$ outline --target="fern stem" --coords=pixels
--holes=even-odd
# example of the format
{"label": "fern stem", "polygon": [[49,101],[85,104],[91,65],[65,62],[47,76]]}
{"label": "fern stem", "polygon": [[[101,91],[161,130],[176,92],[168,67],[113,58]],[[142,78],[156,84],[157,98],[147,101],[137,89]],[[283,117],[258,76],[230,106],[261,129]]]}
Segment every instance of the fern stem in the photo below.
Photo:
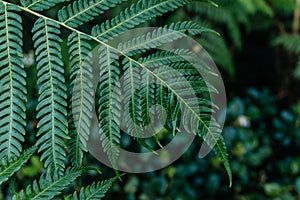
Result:
{"label": "fern stem", "polygon": [[[88,10],[95,6],[95,5],[92,4],[90,5],[86,8],[75,14],[65,21],[63,22],[66,23],[67,23],[77,17],[84,13]],[[98,2],[97,1],[96,5],[100,4],[104,2],[104,0],[102,0]]]}
{"label": "fern stem", "polygon": [[[10,116],[9,135],[7,151],[7,156],[10,160],[11,156],[11,142],[12,138],[13,124],[13,90],[12,92],[13,88],[14,88],[12,83],[14,79],[12,77],[12,65],[11,60],[10,45],[7,45],[8,58],[9,68],[10,84]],[[7,5],[5,4],[4,3],[5,9],[5,17],[6,35],[7,35],[6,40],[7,44],[9,44],[9,39],[8,35],[9,35],[8,27],[8,23],[7,8],[6,10]]]}

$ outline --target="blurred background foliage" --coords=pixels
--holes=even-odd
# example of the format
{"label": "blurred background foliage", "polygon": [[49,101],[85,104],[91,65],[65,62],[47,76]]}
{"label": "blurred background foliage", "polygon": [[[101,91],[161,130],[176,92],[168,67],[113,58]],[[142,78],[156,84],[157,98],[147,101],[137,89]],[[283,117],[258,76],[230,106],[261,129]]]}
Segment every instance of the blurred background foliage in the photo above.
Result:
{"label": "blurred background foliage", "polygon": [[[228,99],[227,118],[223,134],[228,146],[233,173],[233,187],[229,188],[226,173],[219,159],[210,154],[206,157],[201,159],[198,155],[201,142],[195,141],[188,151],[177,161],[170,166],[157,172],[142,174],[128,174],[122,178],[122,182],[115,183],[106,199],[151,200],[168,199],[177,200],[216,199],[259,200],[270,199],[287,200],[300,199],[300,89],[299,85],[300,73],[300,37],[299,33],[300,9],[300,0],[214,0],[215,6],[195,1],[190,5],[142,26],[156,26],[176,21],[193,20],[220,33],[218,34],[206,33],[196,38],[210,54],[220,69],[225,83]],[[36,105],[37,91],[35,87],[36,75],[32,50],[32,45],[29,40],[24,50],[25,54],[24,61],[27,67],[29,95],[28,107],[29,111],[28,117],[29,147],[34,143],[37,123],[34,115],[30,115],[30,108],[33,114]],[[30,161],[16,176],[18,187],[23,187],[30,183],[43,169],[38,157],[32,157]],[[86,153],[85,163],[92,163],[103,171],[103,179],[114,176],[114,171],[104,166]],[[4,198],[3,193],[12,193],[15,186],[8,183],[0,189],[0,199]],[[94,181],[99,174],[87,174],[84,183],[75,183],[79,185],[86,185]],[[25,24],[29,26],[29,31],[32,24],[31,18],[26,18]],[[123,7],[119,7],[113,11],[117,13],[127,6],[125,2]],[[123,140],[124,145],[130,146],[130,141]],[[29,38],[31,33],[27,32],[24,36]],[[106,19],[95,19],[102,22]],[[105,13],[109,19],[110,13]],[[87,25],[84,29],[90,29]],[[52,15],[50,10],[48,15]]]}

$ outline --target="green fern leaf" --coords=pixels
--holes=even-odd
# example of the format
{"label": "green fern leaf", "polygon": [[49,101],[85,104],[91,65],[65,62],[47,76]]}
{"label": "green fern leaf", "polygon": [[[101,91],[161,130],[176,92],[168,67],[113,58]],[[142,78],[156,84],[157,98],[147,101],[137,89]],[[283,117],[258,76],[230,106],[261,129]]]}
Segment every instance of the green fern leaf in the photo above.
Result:
{"label": "green fern leaf", "polygon": [[[149,80],[153,77],[149,73],[144,70],[141,70],[138,64],[127,58],[125,58],[122,63],[124,73],[123,80],[123,84],[124,86],[122,92],[124,99],[123,98],[125,112],[123,112],[121,124],[124,131],[128,134],[132,135],[139,143],[141,145],[150,151],[156,153],[152,147],[145,142],[142,138],[147,135],[155,133],[155,129],[153,126],[149,126],[151,122],[150,116],[155,116],[150,111],[151,106],[153,106],[155,101],[155,85],[153,84],[153,80]],[[154,137],[158,143],[158,141],[156,134]]]}
{"label": "green fern leaf", "polygon": [[[189,8],[190,12],[194,12],[198,15],[204,16],[207,19],[209,19],[219,24],[223,24],[227,27],[229,35],[239,49],[242,47],[242,37],[241,32],[239,26],[240,21],[238,20],[243,20],[244,24],[245,23],[249,20],[247,19],[243,19],[246,18],[244,9],[239,4],[239,8],[237,5],[237,1],[233,0],[227,1],[223,1],[219,0],[217,4],[223,5],[218,7],[214,7],[208,4],[204,3],[191,4],[187,7]],[[234,11],[231,10],[231,7],[233,7],[236,6]],[[237,13],[241,14],[237,17],[236,18]]]}
{"label": "green fern leaf", "polygon": [[57,171],[53,172],[49,172],[45,175],[41,175],[38,181],[36,180],[34,181],[32,185],[27,186],[26,190],[25,191],[23,190],[16,194],[13,198],[15,200],[35,200],[52,199],[56,196],[57,196],[78,177],[87,169],[78,169],[80,170],[75,169],[67,168],[63,175],[60,175],[60,172]]}
{"label": "green fern leaf", "polygon": [[58,13],[59,22],[60,21],[69,26],[75,28],[81,25],[85,22],[91,21],[101,14],[103,14],[105,10],[106,11],[127,0],[79,0],[75,1],[71,4],[62,8]]}
{"label": "green fern leaf", "polygon": [[69,36],[68,41],[71,68],[70,75],[72,82],[73,91],[72,106],[72,114],[70,118],[73,120],[73,128],[71,128],[70,135],[71,138],[68,143],[71,161],[74,165],[78,167],[82,165],[83,152],[87,152],[87,140],[89,136],[92,115],[93,105],[94,107],[93,83],[90,81],[93,79],[91,62],[89,54],[92,49],[91,45],[87,42],[91,41],[91,39],[84,35],[74,32]]}
{"label": "green fern leaf", "polygon": [[[284,34],[280,36],[279,36],[272,41],[272,45],[275,46],[281,46],[288,51],[288,52],[297,55],[299,59],[300,57],[300,36],[298,35],[294,35]],[[296,64],[296,66],[293,76],[299,79],[300,75],[300,58]]]}
{"label": "green fern leaf", "polygon": [[149,55],[150,56],[140,58],[139,61],[142,64],[146,66],[150,66],[157,67],[163,65],[168,65],[172,63],[178,63],[185,62],[187,57],[189,57],[189,58],[193,56],[193,53],[190,51],[186,49],[175,49],[177,50],[169,51],[160,51],[156,53]]}
{"label": "green fern leaf", "polygon": [[[220,130],[218,125],[212,117],[213,110],[214,106],[211,101],[204,98],[199,98],[191,93],[194,91],[200,94],[204,91],[215,91],[215,89],[210,85],[203,83],[202,80],[195,80],[195,75],[190,76],[188,71],[194,68],[189,64],[180,64],[177,65],[161,66],[159,68],[147,65],[141,65],[155,77],[159,81],[158,83],[167,89],[170,96],[167,99],[162,96],[166,96],[164,89],[160,89],[162,94],[159,96],[162,105],[168,105],[168,113],[172,115],[178,113],[178,107],[175,103],[170,107],[171,100],[175,98],[178,102],[183,111],[182,115],[183,117],[182,122],[187,132],[191,133],[198,134],[209,144],[211,148],[214,148],[217,154],[223,161],[229,176],[231,185],[231,174],[227,151],[224,144],[217,140],[220,135]],[[193,81],[196,85],[201,86],[201,90],[192,90],[188,89]],[[173,71],[174,70],[178,73],[181,69],[181,73],[188,75],[184,78]],[[192,73],[196,73],[198,71],[194,69]],[[166,103],[163,101],[169,101]],[[216,146],[212,145],[216,144]]]}
{"label": "green fern leaf", "polygon": [[300,55],[300,36],[298,35],[294,35],[284,34],[280,36],[279,36],[272,41],[272,44],[275,46],[280,46],[280,45],[284,47],[288,52],[298,54],[296,55]]}
{"label": "green fern leaf", "polygon": [[[214,121],[212,121],[211,126],[212,127],[209,132],[205,130],[199,132],[199,136],[201,136],[210,148],[212,148],[218,157],[221,159],[226,170],[228,175],[230,186],[231,188],[232,182],[232,173],[229,160],[226,146],[223,138],[221,135],[222,130],[220,129],[218,124]],[[202,119],[205,119],[205,116],[202,116]],[[207,119],[210,116],[206,116]]]}
{"label": "green fern leaf", "polygon": [[167,43],[172,42],[186,36],[185,32],[186,33],[188,33],[192,35],[197,35],[207,31],[214,32],[211,30],[203,27],[195,23],[186,21],[185,22],[181,22],[173,23],[171,25],[163,27],[158,28],[153,31],[146,34],[133,39],[125,43],[123,43],[119,44],[118,49],[130,56],[139,53],[143,53],[148,50],[155,48],[154,49],[163,44]]}
{"label": "green fern leaf", "polygon": [[16,14],[21,10],[17,7],[6,3],[0,2],[0,57],[0,107],[1,111],[0,126],[0,159],[7,158],[9,159],[15,156],[18,157],[22,151],[22,147],[21,142],[24,142],[25,129],[26,123],[26,104],[27,98],[26,79],[25,81],[26,74],[22,60],[22,43],[23,45],[22,36],[22,20],[19,14]]}
{"label": "green fern leaf", "polygon": [[138,100],[139,98],[138,92],[135,91],[139,88],[137,88],[141,83],[141,75],[139,71],[138,65],[130,60],[125,58],[123,62],[122,63],[124,70],[124,81],[123,85],[124,85],[123,91],[124,95],[124,101],[126,104],[124,105],[127,112],[122,113],[125,115],[121,118],[126,121],[124,122],[123,122],[126,128],[126,132],[131,135],[136,137],[139,138],[139,136],[142,132],[143,130],[141,129],[142,121],[142,117],[141,106]]}
{"label": "green fern leaf", "polygon": [[45,163],[45,167],[50,170],[57,170],[63,173],[66,154],[65,151],[65,144],[64,140],[68,138],[67,133],[68,129],[66,104],[66,87],[65,83],[63,63],[62,64],[61,48],[60,44],[61,40],[58,34],[60,34],[59,25],[47,19],[39,18],[36,22],[32,30],[34,34],[33,36],[37,65],[38,74],[39,96],[37,110],[38,111],[37,118],[39,119],[37,136],[39,136],[37,143],[39,147],[39,152],[43,152],[41,159]]}
{"label": "green fern leaf", "polygon": [[100,40],[105,41],[109,40],[127,30],[135,27],[140,24],[150,20],[155,17],[160,16],[165,13],[175,10],[175,9],[184,5],[190,2],[192,0],[141,0],[134,4],[130,6],[131,7],[126,9],[117,16],[111,20],[108,20],[100,25],[93,27],[92,31],[92,35],[96,37]]}
{"label": "green fern leaf", "polygon": [[94,183],[84,188],[81,188],[80,193],[78,198],[77,192],[74,192],[74,194],[66,197],[65,200],[76,200],[80,199],[89,200],[98,200],[102,199],[113,184],[117,179],[118,178],[113,178],[108,180],[96,183]]}
{"label": "green fern leaf", "polygon": [[57,4],[70,1],[71,0],[21,0],[21,5],[29,9],[36,11],[40,11],[47,10],[52,7],[56,6]]}
{"label": "green fern leaf", "polygon": [[19,157],[14,157],[10,159],[7,160],[7,159],[2,160],[1,166],[0,169],[0,185],[4,182],[6,181],[16,172],[23,166],[34,153],[36,151],[36,147],[32,147],[26,151]]}
{"label": "green fern leaf", "polygon": [[[235,71],[233,59],[229,48],[228,47],[224,38],[217,35],[211,34],[203,34],[200,40],[199,39],[200,43],[205,49],[212,57],[215,63],[217,64],[224,69],[232,76],[235,74]],[[218,46],[218,48],[215,47]]]}
{"label": "green fern leaf", "polygon": [[119,155],[119,151],[118,147],[120,143],[120,130],[119,126],[120,124],[121,102],[121,95],[119,79],[120,72],[118,60],[118,55],[116,51],[110,48],[105,46],[101,46],[99,50],[99,54],[100,74],[99,86],[100,96],[98,101],[99,105],[98,114],[99,114],[100,138],[102,142],[104,150],[107,153],[110,160],[113,165],[116,166],[117,159]]}

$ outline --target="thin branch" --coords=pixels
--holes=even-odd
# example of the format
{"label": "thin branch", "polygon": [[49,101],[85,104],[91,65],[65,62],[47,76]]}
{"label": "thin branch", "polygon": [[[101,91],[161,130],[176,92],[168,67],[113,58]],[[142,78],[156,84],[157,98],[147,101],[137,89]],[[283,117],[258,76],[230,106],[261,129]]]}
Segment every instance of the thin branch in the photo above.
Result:
{"label": "thin branch", "polygon": [[292,32],[294,35],[298,35],[299,33],[300,13],[300,0],[297,0],[296,3],[296,4],[294,12],[294,16],[293,23]]}

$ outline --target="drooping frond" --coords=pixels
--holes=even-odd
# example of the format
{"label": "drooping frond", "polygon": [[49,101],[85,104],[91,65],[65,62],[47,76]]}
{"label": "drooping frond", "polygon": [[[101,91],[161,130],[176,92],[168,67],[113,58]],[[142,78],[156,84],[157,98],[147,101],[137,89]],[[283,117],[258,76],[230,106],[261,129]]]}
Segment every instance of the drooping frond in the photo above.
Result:
{"label": "drooping frond", "polygon": [[142,82],[141,81],[141,74],[139,70],[139,68],[137,64],[128,59],[124,59],[122,63],[124,70],[124,77],[122,81],[124,86],[122,89],[123,89],[124,97],[124,109],[125,111],[123,112],[124,116],[122,118],[122,124],[124,123],[126,130],[127,134],[129,134],[135,137],[139,138],[139,135],[143,133],[141,127],[142,123],[142,119],[141,114],[142,116],[141,106],[139,101],[139,93],[136,91],[139,87]]}
{"label": "drooping frond", "polygon": [[99,50],[100,79],[99,82],[99,91],[100,95],[98,103],[99,103],[99,107],[98,111],[99,117],[100,137],[103,146],[104,152],[106,152],[112,164],[115,166],[119,154],[120,134],[120,126],[121,104],[121,95],[119,78],[120,72],[119,64],[118,59],[118,55],[116,51],[106,46],[101,46]]}
{"label": "drooping frond", "polygon": [[32,200],[53,199],[54,197],[58,195],[78,177],[87,169],[75,169],[67,168],[63,175],[60,175],[60,172],[56,171],[52,172],[48,171],[45,175],[41,175],[38,181],[36,180],[34,181],[32,185],[27,186],[26,190],[23,190],[16,194],[13,198],[15,200],[28,200],[28,199]]}
{"label": "drooping frond", "polygon": [[182,22],[172,23],[171,25],[154,29],[153,31],[133,39],[124,43],[119,44],[118,49],[127,54],[128,55],[132,55],[137,53],[141,53],[145,52],[145,51],[153,48],[154,49],[166,43],[172,42],[186,36],[186,34],[196,35],[200,34],[204,32],[212,31],[197,24],[192,22],[184,21],[186,22]]}
{"label": "drooping frond", "polygon": [[79,195],[79,198],[77,192],[73,192],[75,193],[66,197],[65,200],[87,200],[98,200],[102,199],[113,184],[117,179],[118,178],[113,178],[111,179],[96,183],[94,183],[84,188],[81,188]]}
{"label": "drooping frond", "polygon": [[33,38],[37,63],[39,92],[39,96],[37,110],[38,111],[37,118],[39,119],[37,136],[39,137],[37,144],[39,147],[39,152],[43,152],[41,159],[45,164],[45,167],[50,170],[57,170],[63,173],[66,154],[65,151],[65,144],[64,140],[68,138],[67,134],[68,128],[67,118],[66,117],[67,113],[66,106],[67,106],[66,99],[67,98],[63,64],[62,61],[60,41],[62,41],[59,36],[60,32],[59,25],[47,19],[39,18],[34,25],[32,32],[34,33]]}
{"label": "drooping frond", "polygon": [[127,8],[114,18],[92,28],[92,35],[96,37],[101,41],[105,41],[109,40],[127,30],[135,27],[142,23],[143,23],[163,14],[174,10],[177,8],[182,6],[190,2],[192,0],[141,0],[134,4],[129,7],[131,8]]}
{"label": "drooping frond", "polygon": [[[216,106],[209,100],[205,98],[199,98],[198,95],[206,91],[212,92],[216,90],[209,84],[204,83],[199,76],[195,80],[195,75],[190,76],[188,71],[193,70],[193,66],[189,63],[185,64],[178,63],[180,64],[169,65],[167,66],[163,65],[159,67],[154,67],[150,65],[140,65],[144,68],[153,76],[157,79],[159,84],[164,87],[160,89],[163,94],[159,97],[162,105],[170,105],[170,101],[175,98],[180,105],[182,118],[182,123],[186,131],[190,133],[198,134],[213,148],[215,143],[216,145],[215,150],[224,163],[231,182],[231,174],[227,152],[226,148],[224,148],[218,140],[220,136],[220,129],[215,119],[211,116]],[[168,110],[168,114],[178,113],[178,107],[175,102],[172,106],[167,107],[172,108]],[[168,90],[167,94],[171,95],[170,98],[165,99],[162,95],[167,93],[162,89],[165,88]],[[202,88],[198,90],[194,90],[193,83]],[[198,73],[195,68],[193,73]],[[188,76],[182,76],[186,74]],[[169,101],[166,103],[163,101]]]}
{"label": "drooping frond", "polygon": [[[171,100],[172,98],[168,92],[168,90],[162,84],[157,86],[154,84],[155,82],[150,72],[144,72],[143,75],[142,80],[144,80],[142,87],[140,98],[141,98],[142,118],[147,123],[151,122],[150,115],[155,116],[159,119],[162,119],[161,113],[153,111],[150,111],[150,107],[156,103],[162,106],[171,111],[169,114],[170,120],[172,124],[172,132],[174,136],[177,126],[176,126],[178,119],[179,110],[178,105],[175,101]],[[183,49],[178,49],[170,52],[162,51],[155,53],[144,58],[140,58],[139,61],[142,65],[147,66],[150,68],[154,68],[159,67],[164,65],[169,66],[170,64],[181,63],[186,62],[185,56],[192,56],[192,54],[189,50]],[[185,69],[185,74],[187,74],[187,69]]]}
{"label": "drooping frond", "polygon": [[22,19],[18,13],[20,10],[18,7],[8,4],[0,2],[0,58],[0,107],[1,111],[0,124],[0,160],[4,158],[9,159],[13,157],[18,157],[22,151],[22,147],[21,142],[24,142],[25,129],[26,123],[26,104],[27,98],[26,79],[25,81],[26,74],[22,60],[23,54],[22,46],[23,42],[22,37]]}
{"label": "drooping frond", "polygon": [[[204,140],[208,145],[208,146],[212,148],[217,156],[221,159],[224,166],[227,172],[228,178],[229,176],[230,188],[232,184],[232,173],[228,157],[227,149],[223,138],[221,134],[222,130],[220,129],[218,124],[214,121],[209,120],[211,119],[206,119],[206,120],[210,121],[211,125],[211,131],[210,132],[204,131],[199,132],[199,134]],[[202,118],[205,119],[205,118],[203,116]]]}
{"label": "drooping frond", "polygon": [[169,66],[169,67],[183,75],[191,85],[196,95],[200,95],[204,92],[213,92],[211,93],[217,92],[216,89],[207,83],[201,78],[199,77],[201,72],[203,76],[210,72],[202,66],[199,66],[199,62],[197,65],[194,62],[199,59],[194,53],[187,49],[179,49],[171,51],[160,51],[156,53],[149,55],[150,56],[140,58],[139,61],[142,65],[147,66],[151,68],[158,68],[161,66]]}
{"label": "drooping frond", "polygon": [[57,5],[57,4],[70,1],[71,0],[21,0],[21,5],[29,9],[36,11],[41,11],[46,10]]}
{"label": "drooping frond", "polygon": [[191,50],[183,49],[175,49],[177,50],[169,51],[160,51],[156,53],[149,55],[150,56],[140,58],[139,61],[142,64],[146,66],[151,66],[155,67],[163,65],[168,65],[172,63],[178,63],[187,61],[186,58],[187,57],[194,57],[193,52],[189,51]]}
{"label": "drooping frond", "polygon": [[149,111],[154,104],[155,100],[155,86],[153,76],[150,76],[148,72],[139,67],[137,63],[132,61],[131,59],[125,58],[122,63],[124,73],[122,81],[123,88],[122,86],[123,104],[122,102],[123,107],[122,118],[121,122],[123,130],[124,131],[138,141],[138,143],[150,151],[156,153],[153,148],[142,139],[153,134],[157,143],[160,145],[157,138],[155,134],[155,129],[153,125],[151,127],[151,119],[154,115]]}
{"label": "drooping frond", "polygon": [[70,75],[72,82],[72,104],[71,117],[73,124],[70,133],[70,138],[71,138],[68,142],[69,150],[71,161],[75,166],[81,166],[82,164],[83,152],[87,152],[87,142],[89,135],[93,108],[94,104],[93,85],[92,80],[93,78],[91,62],[89,54],[92,49],[91,45],[88,43],[91,39],[86,36],[75,32],[69,36],[68,41],[70,61],[71,68]]}
{"label": "drooping frond", "polygon": [[60,21],[70,26],[75,28],[84,23],[92,20],[96,17],[104,13],[104,11],[114,7],[119,4],[128,0],[78,0],[73,2],[67,6],[65,6],[59,11],[58,15],[59,21]]}
{"label": "drooping frond", "polygon": [[[229,180],[229,185],[231,188],[232,184],[232,173],[230,164],[228,156],[227,148],[224,141],[223,137],[220,132],[220,134],[217,143],[213,146],[213,150],[222,161],[223,164],[226,170]],[[206,141],[209,141],[209,139],[207,140],[206,138]]]}
{"label": "drooping frond", "polygon": [[6,181],[16,172],[23,166],[34,153],[36,149],[36,147],[32,147],[24,152],[20,157],[13,157],[9,159],[4,159],[1,161],[0,170],[0,185],[4,182]]}

